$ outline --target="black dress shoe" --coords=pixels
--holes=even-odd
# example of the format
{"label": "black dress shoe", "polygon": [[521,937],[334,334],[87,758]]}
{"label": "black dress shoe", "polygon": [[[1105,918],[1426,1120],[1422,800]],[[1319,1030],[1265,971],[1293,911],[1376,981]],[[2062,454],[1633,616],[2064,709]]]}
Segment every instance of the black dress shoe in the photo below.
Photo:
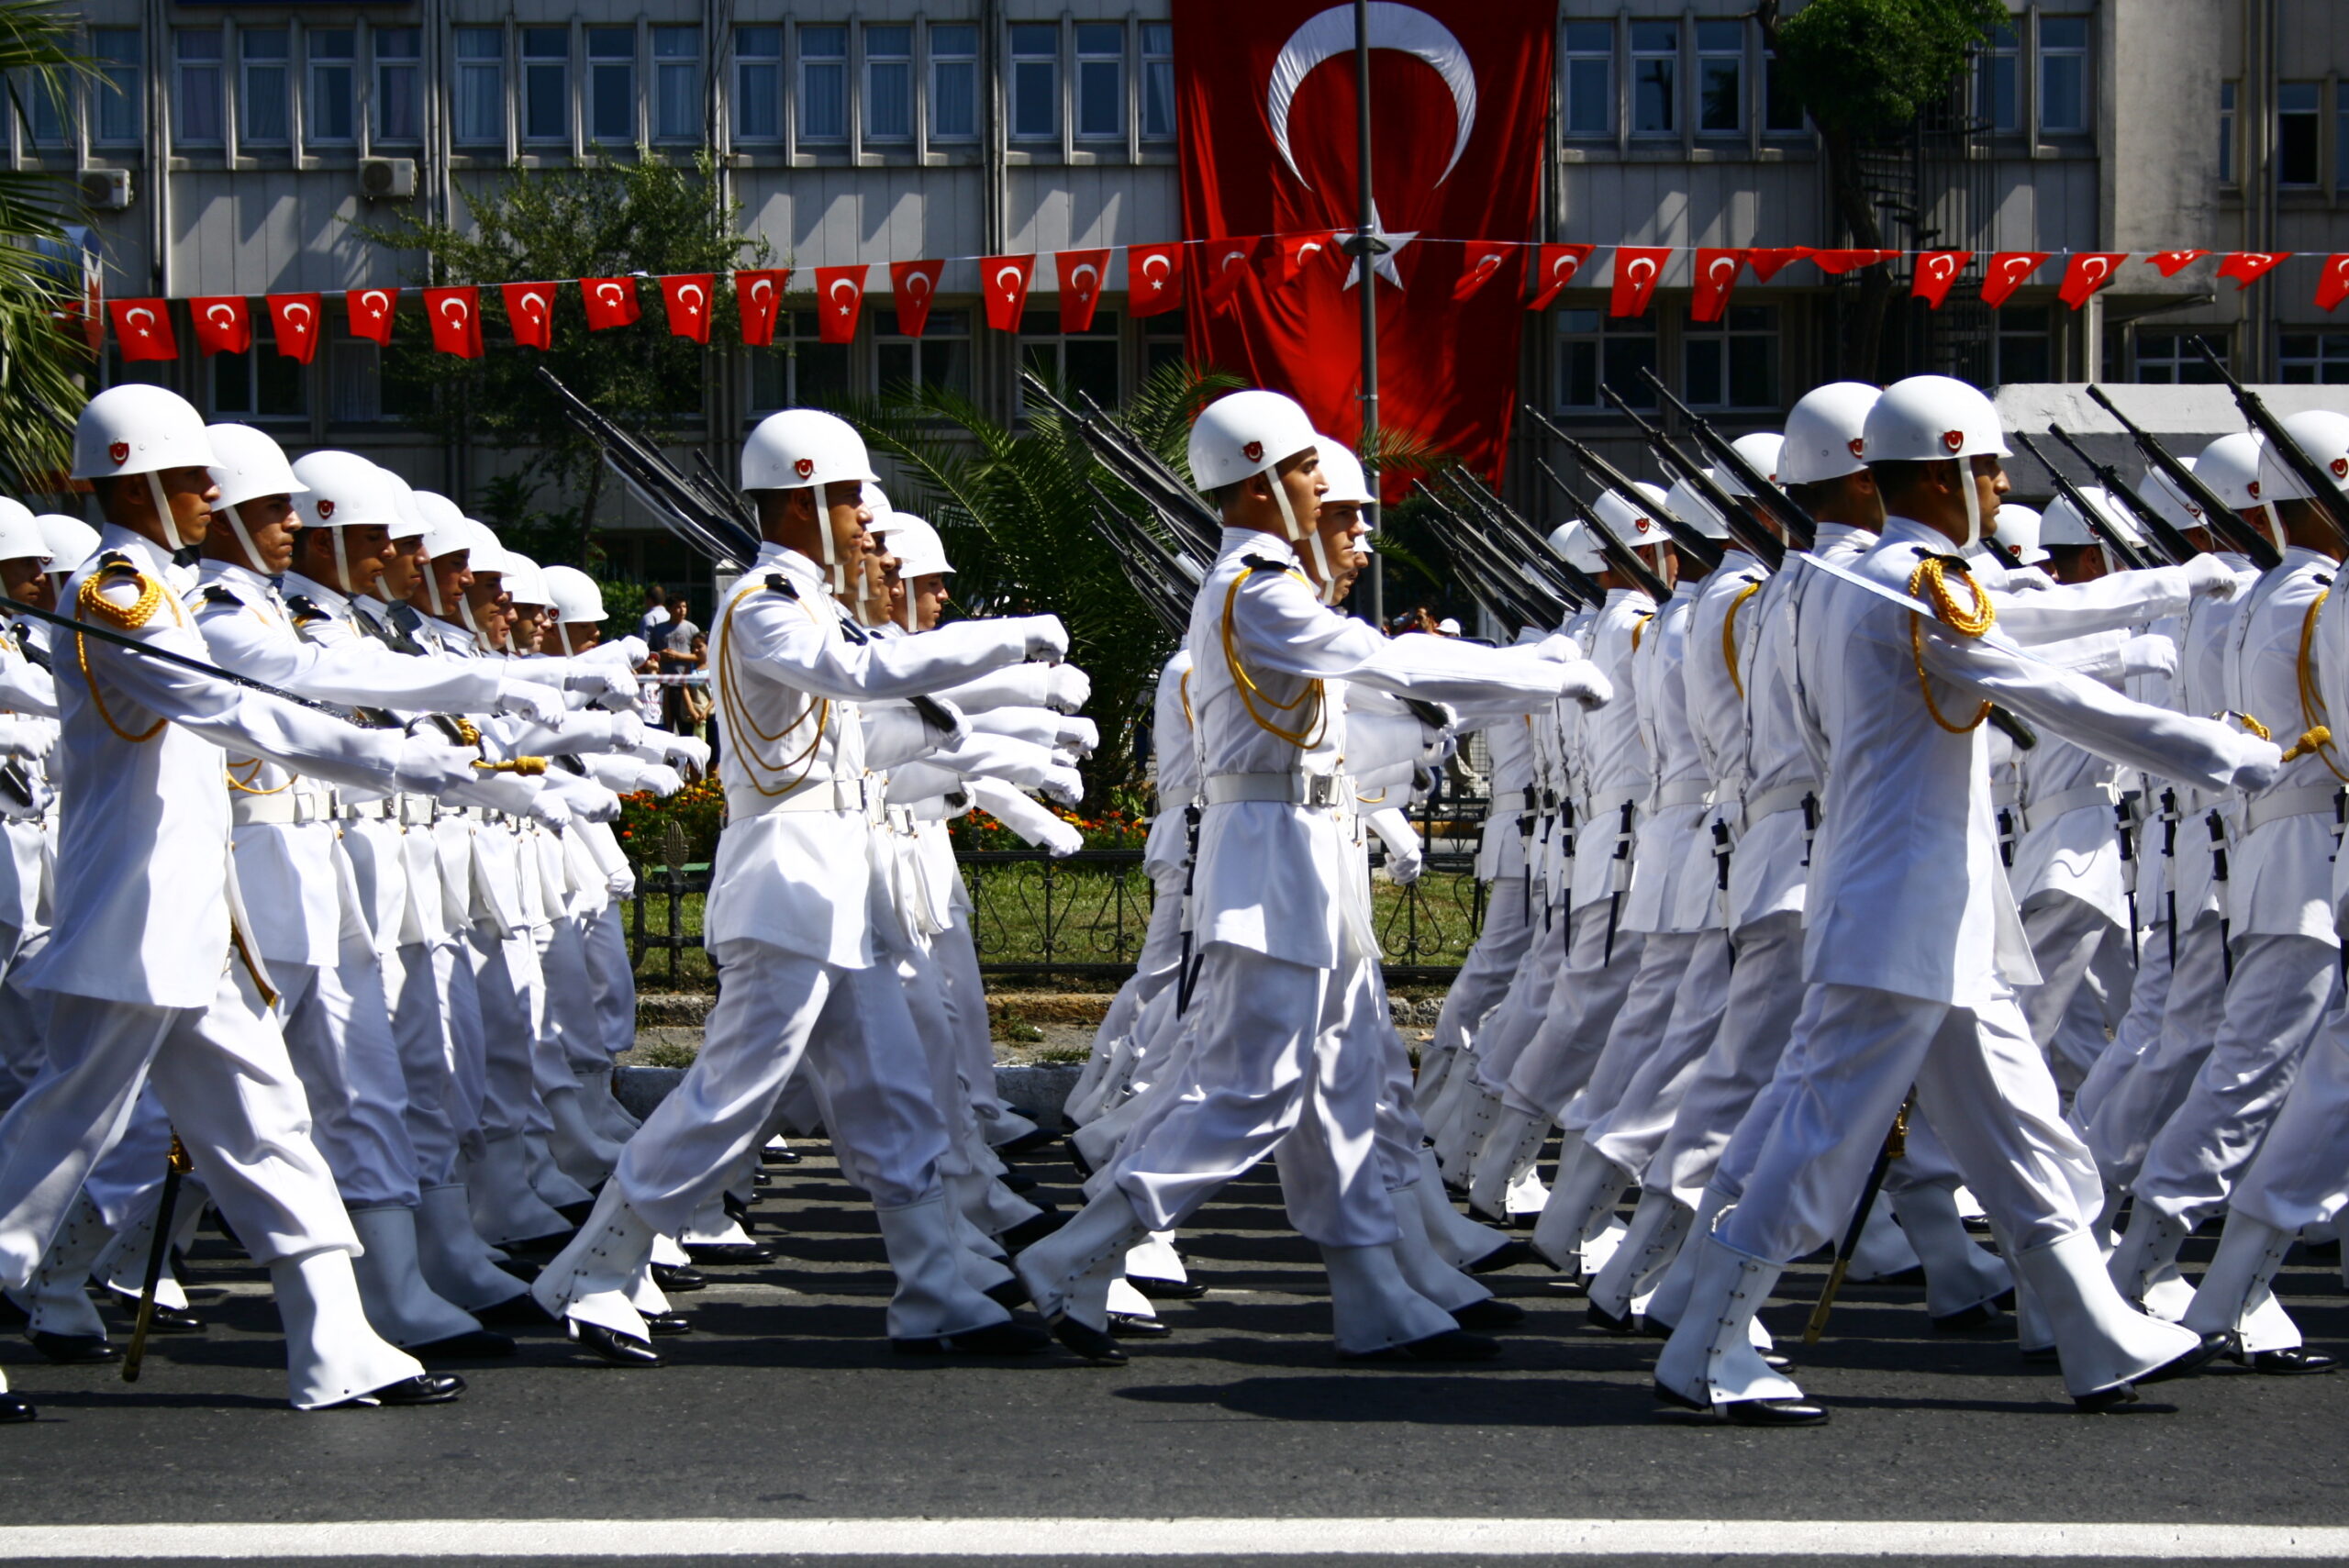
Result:
{"label": "black dress shoe", "polygon": [[494,1243],[499,1250],[509,1254],[540,1259],[551,1258],[568,1245],[575,1232],[575,1228],[571,1230],[562,1230],[540,1236]]}
{"label": "black dress shoe", "polygon": [[30,1315],[4,1294],[0,1294],[0,1328],[20,1328],[30,1321]]}
{"label": "black dress shoe", "polygon": [[754,1190],[763,1190],[772,1186],[773,1179],[763,1168],[754,1170],[751,1173],[751,1182]]}
{"label": "black dress shoe", "polygon": [[774,1262],[774,1252],[763,1244],[746,1241],[747,1243],[685,1244],[685,1249],[694,1264],[707,1266],[754,1265]]}
{"label": "black dress shoe", "polygon": [[2235,1345],[2235,1336],[2230,1333],[2216,1333],[2204,1336],[2197,1346],[2170,1361],[2133,1379],[2138,1384],[2155,1384],[2190,1375]]}
{"label": "black dress shoe", "polygon": [[586,1223],[591,1216],[594,1206],[593,1198],[584,1201],[557,1207],[555,1211],[575,1229]]}
{"label": "black dress shoe", "polygon": [[1025,1285],[1015,1273],[1011,1278],[987,1288],[983,1294],[1008,1310],[1016,1310],[1031,1299]]}
{"label": "black dress shoe", "polygon": [[[173,1307],[159,1302],[153,1307],[150,1321],[150,1333],[182,1334],[201,1332],[205,1326],[200,1317],[190,1309]],[[117,1291],[106,1285],[106,1299],[123,1315],[126,1321],[135,1324],[139,1304],[138,1294]]]}
{"label": "black dress shoe", "polygon": [[795,1150],[785,1149],[763,1149],[761,1154],[762,1163],[786,1166],[796,1165],[802,1162],[803,1156]]}
{"label": "black dress shoe", "polygon": [[453,1374],[425,1373],[373,1390],[366,1396],[385,1407],[422,1406],[452,1402],[465,1391],[466,1384],[462,1378]]}
{"label": "black dress shoe", "polygon": [[2337,1359],[2296,1347],[2254,1352],[2246,1356],[2239,1351],[2234,1352],[2236,1360],[2256,1374],[2277,1376],[2295,1376],[2330,1373],[2339,1365]]}
{"label": "black dress shoe", "polygon": [[982,1356],[1025,1356],[1041,1352],[1052,1343],[1052,1335],[1033,1323],[1011,1320],[955,1334],[929,1339],[892,1339],[889,1345],[895,1353],[912,1355],[962,1354]]}
{"label": "black dress shoe", "polygon": [[18,1396],[9,1393],[0,1393],[0,1424],[32,1421],[37,1418],[37,1411],[31,1404]]}
{"label": "black dress shoe", "polygon": [[1152,1301],[1177,1301],[1197,1299],[1206,1295],[1208,1287],[1199,1282],[1188,1280],[1179,1281],[1151,1276],[1129,1274],[1126,1281],[1140,1294]]}
{"label": "black dress shoe", "polygon": [[685,1315],[676,1313],[641,1315],[648,1332],[656,1337],[675,1337],[692,1332],[692,1323]]}
{"label": "black dress shoe", "polygon": [[1591,1327],[1611,1334],[1630,1335],[1635,1332],[1638,1325],[1634,1314],[1628,1312],[1619,1316],[1595,1302],[1586,1303],[1586,1319]]}
{"label": "black dress shoe", "polygon": [[1483,1274],[1542,1261],[1529,1242],[1512,1239],[1466,1265],[1466,1272],[1472,1274]]}
{"label": "black dress shoe", "polygon": [[2342,1262],[2342,1241],[2336,1238],[2326,1241],[2301,1240],[2299,1244],[2298,1262],[2303,1266],[2321,1267],[2336,1267]]}
{"label": "black dress shoe", "polygon": [[1120,1339],[1163,1338],[1172,1333],[1170,1327],[1153,1317],[1111,1312],[1109,1316],[1109,1331],[1113,1337]]}
{"label": "black dress shoe", "polygon": [[1017,1253],[1058,1230],[1072,1217],[1047,1206],[1040,1213],[1000,1233],[997,1239],[1008,1251]]}
{"label": "black dress shoe", "polygon": [[2035,1364],[2056,1363],[2060,1358],[2056,1346],[2050,1345],[2045,1347],[2021,1349],[2019,1353],[2025,1362]]}
{"label": "black dress shoe", "polygon": [[568,1324],[573,1340],[583,1348],[608,1362],[624,1366],[657,1366],[662,1364],[660,1357],[651,1348],[649,1342],[597,1324],[571,1320]]}
{"label": "black dress shoe", "polygon": [[525,1290],[513,1296],[474,1310],[472,1315],[486,1328],[543,1328],[557,1320],[545,1310],[529,1291]]}
{"label": "black dress shoe", "polygon": [[1037,1178],[1014,1172],[1008,1171],[997,1178],[1007,1189],[1016,1195],[1023,1195],[1036,1189],[1041,1184]]}
{"label": "black dress shoe", "polygon": [[755,1227],[749,1206],[730,1193],[721,1195],[721,1201],[724,1211],[736,1224],[747,1233],[753,1231]]}
{"label": "black dress shoe", "polygon": [[1926,1273],[1921,1263],[1865,1281],[1854,1281],[1851,1283],[1883,1286],[1920,1287],[1926,1283]]}
{"label": "black dress shoe", "polygon": [[674,1265],[657,1264],[650,1265],[652,1283],[665,1294],[687,1294],[707,1288],[707,1279],[690,1263]]}
{"label": "black dress shoe", "polygon": [[1526,1311],[1515,1303],[1494,1297],[1487,1297],[1453,1311],[1451,1315],[1461,1329],[1486,1332],[1515,1328],[1522,1324],[1526,1317]]}
{"label": "black dress shoe", "polygon": [[1108,1331],[1095,1329],[1064,1315],[1051,1324],[1051,1333],[1063,1347],[1083,1359],[1097,1364],[1124,1364],[1129,1359]]}
{"label": "black dress shoe", "polygon": [[998,1157],[1007,1159],[1034,1152],[1048,1147],[1062,1135],[1039,1127],[1002,1144],[993,1146],[993,1151]]}
{"label": "black dress shoe", "polygon": [[1962,1332],[2003,1323],[2004,1316],[1992,1302],[1985,1301],[1949,1314],[1931,1318],[1931,1329],[1936,1332]]}
{"label": "black dress shoe", "polygon": [[1718,1414],[1732,1424],[1757,1427],[1787,1427],[1824,1425],[1830,1420],[1827,1409],[1800,1399],[1784,1398],[1728,1401],[1715,1406],[1694,1400],[1658,1382],[1653,1386],[1656,1399],[1663,1405],[1676,1409],[1706,1414]]}
{"label": "black dress shoe", "polygon": [[69,1335],[33,1331],[27,1336],[37,1351],[51,1363],[60,1365],[95,1364],[117,1362],[122,1358],[123,1351],[102,1335]]}
{"label": "black dress shoe", "polygon": [[487,1359],[513,1356],[517,1350],[516,1342],[507,1336],[484,1330],[459,1334],[422,1345],[405,1347],[418,1359]]}
{"label": "black dress shoe", "polygon": [[1072,1138],[1066,1141],[1066,1149],[1071,1163],[1082,1179],[1089,1179],[1096,1172]]}
{"label": "black dress shoe", "polygon": [[2015,1311],[2017,1307],[2017,1293],[2013,1286],[2009,1286],[1992,1299],[1992,1304],[2002,1311],[2011,1313]]}

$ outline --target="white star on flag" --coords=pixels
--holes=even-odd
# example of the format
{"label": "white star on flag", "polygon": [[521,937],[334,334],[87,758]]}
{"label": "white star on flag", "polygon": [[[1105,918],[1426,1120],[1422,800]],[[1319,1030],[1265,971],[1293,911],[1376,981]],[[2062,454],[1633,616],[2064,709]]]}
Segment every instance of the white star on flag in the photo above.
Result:
{"label": "white star on flag", "polygon": [[[1419,238],[1419,231],[1390,232],[1386,228],[1374,198],[1371,209],[1370,233],[1375,241],[1384,245],[1385,250],[1374,257],[1375,272],[1399,289],[1404,286],[1396,265],[1396,257],[1401,250]],[[1349,255],[1343,287],[1350,290],[1356,284],[1360,274],[1359,256]],[[1359,229],[1340,231],[1338,239],[1350,243],[1359,238]]]}

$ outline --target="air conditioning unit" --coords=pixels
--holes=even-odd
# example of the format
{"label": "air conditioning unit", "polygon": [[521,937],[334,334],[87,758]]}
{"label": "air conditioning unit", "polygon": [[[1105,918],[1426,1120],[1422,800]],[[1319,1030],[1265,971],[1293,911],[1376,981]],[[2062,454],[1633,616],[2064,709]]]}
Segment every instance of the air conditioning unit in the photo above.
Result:
{"label": "air conditioning unit", "polygon": [[415,159],[372,157],[360,160],[358,167],[359,187],[362,195],[368,200],[411,198],[416,195],[417,168]]}
{"label": "air conditioning unit", "polygon": [[120,211],[128,208],[132,199],[131,171],[125,169],[84,169],[78,174],[82,204],[92,210]]}

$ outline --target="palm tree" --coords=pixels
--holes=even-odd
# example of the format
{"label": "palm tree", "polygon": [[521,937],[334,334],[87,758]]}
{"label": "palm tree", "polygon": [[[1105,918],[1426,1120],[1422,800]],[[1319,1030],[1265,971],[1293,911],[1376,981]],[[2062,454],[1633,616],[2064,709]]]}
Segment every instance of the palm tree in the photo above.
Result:
{"label": "palm tree", "polygon": [[[87,395],[85,378],[95,360],[87,324],[82,255],[68,241],[59,176],[46,172],[0,169],[0,424],[10,435],[0,446],[0,484],[17,495],[61,493],[74,417]],[[9,107],[31,137],[27,95],[44,95],[54,105],[70,103],[70,84],[76,77],[103,82],[78,47],[76,13],[41,0],[0,0],[0,80],[7,81]]]}

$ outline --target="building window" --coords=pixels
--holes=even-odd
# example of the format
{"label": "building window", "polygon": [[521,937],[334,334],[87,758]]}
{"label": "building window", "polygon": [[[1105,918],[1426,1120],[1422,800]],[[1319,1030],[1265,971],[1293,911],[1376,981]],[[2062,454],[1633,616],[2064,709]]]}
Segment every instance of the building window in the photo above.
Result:
{"label": "building window", "polygon": [[503,28],[489,27],[462,27],[454,29],[455,74],[453,114],[454,139],[462,145],[502,144],[506,137]]}
{"label": "building window", "polygon": [[214,414],[269,418],[300,418],[307,417],[306,379],[303,364],[276,353],[273,348],[258,345],[240,354],[221,353],[211,357]]}
{"label": "building window", "polygon": [[1559,406],[1565,410],[1596,410],[1605,406],[1599,388],[1603,383],[1636,406],[1653,406],[1653,393],[1636,373],[1641,369],[1655,370],[1659,362],[1654,317],[1621,318],[1605,317],[1598,308],[1556,310],[1559,338]]}
{"label": "building window", "polygon": [[1021,24],[1009,27],[1011,136],[1024,140],[1056,139],[1059,128],[1059,27],[1050,24]]}
{"label": "building window", "polygon": [[1105,406],[1114,406],[1119,399],[1120,354],[1118,319],[1107,310],[1099,312],[1089,328],[1082,334],[1021,333],[1020,349],[1024,366],[1071,394],[1085,393]]}
{"label": "building window", "polygon": [[2211,341],[2223,356],[2225,348],[2223,337],[2203,329],[2187,330],[2160,330],[2141,328],[2135,334],[2136,380],[2141,383],[2173,384],[2215,384],[2220,379],[2217,370],[2203,361],[2189,344],[2198,334]]}
{"label": "building window", "polygon": [[1082,139],[1098,140],[1123,139],[1126,133],[1126,99],[1124,75],[1125,28],[1117,23],[1079,23],[1075,28],[1076,135]]}
{"label": "building window", "polygon": [[1799,133],[1804,128],[1805,112],[1802,105],[1786,84],[1775,53],[1765,53],[1764,61],[1764,130],[1773,134]]}
{"label": "building window", "polygon": [[1739,133],[1744,129],[1743,85],[1744,26],[1738,20],[1708,20],[1696,23],[1698,56],[1698,130],[1704,134]]}
{"label": "building window", "polygon": [[2349,332],[2286,332],[2279,335],[2279,379],[2286,384],[2349,384]]}
{"label": "building window", "polygon": [[939,390],[967,396],[972,393],[971,317],[966,311],[933,310],[927,320],[923,338],[914,339],[903,335],[895,311],[874,312],[877,383],[885,395],[902,393],[912,387]]}
{"label": "building window", "polygon": [[308,28],[305,37],[307,58],[307,80],[304,132],[306,142],[313,144],[349,144],[355,139],[354,96],[355,33],[352,28]]}
{"label": "building window", "polygon": [[421,65],[421,29],[414,28],[377,28],[371,34],[375,82],[374,136],[378,141],[395,143],[417,142],[422,139]]}
{"label": "building window", "polygon": [[637,36],[634,27],[592,27],[586,29],[590,139],[605,146],[632,146],[638,139],[636,72]]}
{"label": "building window", "polygon": [[379,350],[374,342],[351,337],[330,339],[328,355],[329,421],[337,425],[371,424],[381,422],[384,418]]}
{"label": "building window", "polygon": [[912,139],[914,118],[913,90],[913,28],[908,25],[867,25],[863,30],[864,60],[863,86],[864,137],[868,141],[902,142]]}
{"label": "building window", "polygon": [[36,148],[60,148],[66,140],[67,114],[65,95],[72,89],[62,83],[52,86],[35,76],[22,80],[17,88],[25,112],[25,125],[29,145]]}
{"label": "building window", "polygon": [[932,141],[965,141],[974,139],[977,133],[977,28],[967,24],[932,25],[929,30],[930,64],[929,137]]}
{"label": "building window", "polygon": [[1639,135],[1661,135],[1677,132],[1677,106],[1678,23],[1672,22],[1633,22],[1631,27],[1631,52],[1632,130]]}
{"label": "building window", "polygon": [[1613,83],[1614,27],[1607,22],[1567,22],[1564,30],[1565,61],[1565,126],[1568,136],[1599,138],[1613,135],[1616,118]]}
{"label": "building window", "polygon": [[2087,18],[2083,16],[2045,16],[2040,19],[2039,103],[2041,129],[2053,133],[2082,133],[2087,129]]}
{"label": "building window", "polygon": [[1687,322],[1683,334],[1683,396],[1694,406],[1731,408],[1776,408],[1779,404],[1777,311],[1775,306],[1731,306],[1720,322]]}
{"label": "building window", "polygon": [[735,91],[732,133],[737,141],[776,141],[783,137],[783,94],[782,28],[774,26],[748,26],[734,29]]}
{"label": "building window", "polygon": [[788,312],[779,317],[772,348],[751,350],[751,411],[761,413],[794,406],[824,406],[843,401],[851,392],[850,355],[853,345],[820,343],[818,316],[813,312]]}
{"label": "building window", "polygon": [[[2234,183],[2238,177],[2235,165],[2236,157],[2239,84],[2232,80],[2221,83],[2220,97],[2218,173],[2221,183]],[[2345,145],[2349,145],[2349,122],[2343,122],[2343,134]]]}
{"label": "building window", "polygon": [[525,102],[524,138],[535,141],[568,141],[572,136],[569,72],[571,41],[569,28],[531,27],[521,31]]}
{"label": "building window", "polygon": [[802,25],[799,29],[799,137],[809,141],[841,141],[847,138],[847,28],[837,25]]}
{"label": "building window", "polygon": [[1171,140],[1176,136],[1172,25],[1164,23],[1143,23],[1141,31],[1142,111],[1142,135],[1146,139]]}
{"label": "building window", "polygon": [[238,128],[240,144],[258,146],[282,146],[289,140],[288,68],[289,33],[281,28],[246,28],[239,32],[240,73]]}
{"label": "building window", "polygon": [[139,32],[128,28],[102,28],[92,32],[92,50],[102,79],[92,88],[95,103],[94,139],[104,145],[136,144],[143,137],[143,50]]}
{"label": "building window", "polygon": [[182,29],[175,32],[174,139],[184,144],[220,144],[225,131],[222,35],[216,29]]}
{"label": "building window", "polygon": [[1142,324],[1141,357],[1141,374],[1145,377],[1154,374],[1167,365],[1184,362],[1186,353],[1181,315],[1175,314],[1147,318]]}
{"label": "building window", "polygon": [[2287,82],[2279,84],[2277,96],[2276,164],[2278,185],[2288,187],[2313,187],[2320,183],[2319,140],[2321,83],[2310,82]]}
{"label": "building window", "polygon": [[1994,131],[2016,131],[2021,128],[2018,36],[2010,23],[1995,29],[1978,55],[1976,114]]}
{"label": "building window", "polygon": [[2045,308],[2021,308],[2010,306],[1998,311],[1997,361],[1995,384],[2044,383],[2054,379],[2054,361],[2051,313]]}
{"label": "building window", "polygon": [[662,26],[651,28],[654,138],[669,141],[688,141],[701,139],[704,123],[699,29],[693,26]]}

